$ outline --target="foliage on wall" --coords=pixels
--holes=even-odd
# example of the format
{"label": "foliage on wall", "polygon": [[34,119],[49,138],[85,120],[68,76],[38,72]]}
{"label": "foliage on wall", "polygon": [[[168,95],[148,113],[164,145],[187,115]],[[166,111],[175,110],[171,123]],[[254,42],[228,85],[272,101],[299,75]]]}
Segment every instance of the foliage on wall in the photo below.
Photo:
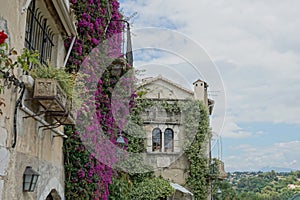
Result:
{"label": "foliage on wall", "polygon": [[[96,160],[95,156],[84,147],[78,133],[69,127],[66,131],[69,137],[64,143],[66,176],[66,199],[130,199],[130,195],[127,191],[131,188],[132,183],[136,189],[138,183],[147,178],[153,177],[153,173],[134,174],[118,172],[102,163]],[[82,62],[89,66],[89,69],[92,73],[85,77],[86,85],[95,83],[88,81],[95,79],[89,77],[94,75],[94,71],[106,67],[101,55],[96,57],[101,59],[95,60],[88,56],[92,49],[101,43],[102,48],[99,51],[109,57],[119,57],[121,53],[121,40],[120,34],[124,27],[119,20],[123,17],[118,10],[118,2],[114,0],[109,1],[101,0],[72,0],[73,6],[78,19],[78,30],[79,38],[75,42],[67,67],[69,72],[77,72]],[[97,112],[97,122],[110,140],[114,145],[119,131],[116,124],[121,122],[116,122],[112,112],[112,89],[116,90],[116,84],[120,81],[119,77],[113,76],[110,72],[111,68],[107,68],[100,79],[97,83],[97,89],[95,96]],[[128,143],[126,151],[136,153],[144,151],[144,139],[130,136],[129,131],[135,131],[134,127],[129,124],[127,128],[128,132],[123,134]],[[128,103],[132,109],[131,120],[132,124],[140,123],[137,116],[138,108],[132,101]],[[134,163],[135,167],[142,167],[142,158],[136,157]],[[85,127],[90,132],[85,135],[94,133],[98,126]],[[131,84],[132,80],[127,82],[124,78],[123,86],[127,86]],[[71,44],[72,37],[65,42],[67,47]],[[123,74],[132,68],[127,66]],[[162,182],[157,182],[156,187],[160,187]],[[165,194],[156,194],[162,198]],[[84,109],[79,112],[80,116],[84,111]],[[102,45],[103,40],[107,45]],[[135,93],[131,98],[136,98]],[[167,187],[171,191],[169,184]],[[121,89],[120,94],[124,93]],[[114,104],[114,106],[123,106]],[[116,158],[113,162],[117,162]],[[89,103],[95,103],[94,101]],[[85,123],[80,121],[79,123]]]}
{"label": "foliage on wall", "polygon": [[[190,163],[189,174],[187,181],[188,186],[192,189],[195,199],[206,199],[208,194],[208,184],[207,180],[209,172],[208,164],[207,145],[208,139],[210,136],[208,115],[208,111],[205,105],[201,102],[192,100],[180,101],[168,101],[164,100],[160,101],[156,101],[152,100],[139,98],[140,99],[136,99],[136,105],[133,109],[138,116],[146,110],[152,107],[156,107],[165,111],[177,114],[180,113],[184,116],[182,118],[186,137],[185,142],[186,142],[185,147],[186,154]],[[133,188],[137,188],[133,191],[143,191],[143,188],[139,188],[144,184],[138,184]],[[141,183],[148,178],[144,177],[137,182]],[[139,117],[137,121],[142,124],[142,121]],[[146,195],[142,197],[144,198],[150,197]],[[215,176],[218,176],[216,171]]]}
{"label": "foliage on wall", "polygon": [[[118,20],[122,19],[122,15],[119,11],[119,4],[117,0],[71,0],[72,7],[78,20],[77,24],[78,38],[76,38],[68,63],[67,67],[69,71],[78,71],[82,62],[85,58],[91,51],[95,47],[105,40],[108,40],[109,44],[109,51],[120,55],[121,49],[121,37],[119,37],[124,27],[122,23]],[[70,46],[72,39],[73,38],[69,38],[65,43],[66,48]]]}
{"label": "foliage on wall", "polygon": [[[131,168],[127,173],[123,172],[117,175],[122,178],[114,179],[110,187],[110,194],[109,199],[120,199],[129,200],[134,199],[139,200],[158,199],[167,197],[172,195],[174,192],[168,181],[162,178],[155,178],[153,170],[150,167],[143,164],[143,160],[142,156],[136,156],[129,160],[124,162],[124,167]],[[145,132],[141,127],[143,127],[143,121],[141,115],[147,107],[152,106],[154,102],[147,100],[135,99],[134,105],[131,109],[130,116],[130,121],[127,125],[126,129],[129,131],[125,135],[128,140],[127,149],[126,147],[127,152],[135,153],[139,153],[146,152],[144,140]],[[132,173],[131,170],[143,171],[145,173]],[[132,136],[132,132],[134,132],[135,137]],[[136,137],[136,136],[140,135],[140,137]]]}
{"label": "foliage on wall", "polygon": [[66,178],[65,183],[65,193],[66,199],[100,199],[100,197],[104,195],[103,193],[105,188],[103,186],[108,185],[110,181],[110,176],[112,175],[112,171],[110,170],[105,171],[105,166],[99,164],[97,161],[85,147],[82,143],[78,134],[74,131],[72,127],[66,127],[65,132],[69,137],[64,144],[65,168],[65,174]]}
{"label": "foliage on wall", "polygon": [[[83,61],[86,60],[91,50],[104,41],[108,44],[106,49],[99,49],[114,58],[121,55],[121,34],[123,30],[123,24],[119,20],[123,18],[119,10],[119,4],[117,0],[71,0],[72,5],[78,20],[77,25],[78,37],[76,39],[66,67],[68,72],[78,72]],[[79,133],[69,127],[66,130],[69,137],[64,143],[65,164],[66,176],[66,195],[67,199],[108,199],[109,193],[108,187],[111,182],[111,178],[115,173],[112,168],[98,161],[93,153],[87,150],[82,143]],[[108,137],[110,138],[111,142],[115,143],[117,134],[114,121],[112,114],[110,102],[110,90],[117,81],[116,77],[112,77],[109,73],[99,80],[95,97],[97,100],[98,118],[95,123],[100,124]],[[91,71],[104,69],[106,67],[100,57],[97,57],[96,60],[89,60],[90,67]],[[90,77],[85,77],[86,84],[95,84],[95,78],[90,72]],[[91,125],[85,128],[92,134],[96,130],[98,126]],[[65,43],[65,47],[69,47],[73,38],[68,38]],[[88,104],[93,102],[88,102],[85,106],[90,106]]]}
{"label": "foliage on wall", "polygon": [[[15,73],[14,69],[18,68],[19,70],[20,68],[22,73],[29,71],[29,66],[32,65],[38,64],[38,58],[39,54],[36,52],[25,49],[22,50],[21,54],[18,55],[18,52],[13,48],[9,48],[9,44],[5,41],[8,39],[8,35],[3,31],[1,31],[0,34],[0,78],[3,78],[4,80],[0,85],[0,94],[3,93],[5,88],[9,89],[14,88],[14,91],[17,92],[17,90],[25,86],[22,83],[15,74]],[[5,106],[4,98],[0,98],[0,106]],[[0,113],[2,115],[2,111],[0,107]]]}
{"label": "foliage on wall", "polygon": [[199,119],[197,123],[194,122],[195,117],[188,115],[185,116],[184,128],[186,133],[190,133],[195,132],[194,138],[191,144],[187,146],[186,150],[186,154],[190,163],[189,171],[189,175],[187,179],[187,184],[193,190],[195,200],[203,200],[207,198],[208,192],[208,185],[207,176],[209,171],[208,166],[207,143],[210,136],[209,124],[208,113],[207,109],[203,103],[196,101],[192,101],[185,107],[184,113],[197,114],[189,111],[191,109],[199,107],[200,114],[198,119]]}

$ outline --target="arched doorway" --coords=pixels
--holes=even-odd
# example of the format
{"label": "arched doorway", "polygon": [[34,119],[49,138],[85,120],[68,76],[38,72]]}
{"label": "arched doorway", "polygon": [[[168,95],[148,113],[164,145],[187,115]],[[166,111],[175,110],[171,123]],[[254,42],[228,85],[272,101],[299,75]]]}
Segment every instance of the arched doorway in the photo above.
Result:
{"label": "arched doorway", "polygon": [[46,200],[54,200],[53,195],[52,197],[51,192],[46,198]]}
{"label": "arched doorway", "polygon": [[61,200],[61,198],[57,191],[54,189],[52,189],[50,193],[48,195],[45,200]]}

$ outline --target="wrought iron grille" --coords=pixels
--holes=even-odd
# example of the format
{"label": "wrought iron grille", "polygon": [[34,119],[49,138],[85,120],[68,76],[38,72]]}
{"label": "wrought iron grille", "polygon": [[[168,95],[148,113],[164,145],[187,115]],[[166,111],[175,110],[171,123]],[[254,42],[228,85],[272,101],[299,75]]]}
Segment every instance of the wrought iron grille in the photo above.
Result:
{"label": "wrought iron grille", "polygon": [[40,62],[47,65],[47,60],[51,60],[52,47],[54,46],[53,39],[53,33],[50,28],[47,24],[47,20],[43,15],[39,8],[36,8],[36,4],[35,0],[33,0],[30,5],[27,12],[25,40],[25,47],[30,50],[36,50],[39,52],[40,56]]}

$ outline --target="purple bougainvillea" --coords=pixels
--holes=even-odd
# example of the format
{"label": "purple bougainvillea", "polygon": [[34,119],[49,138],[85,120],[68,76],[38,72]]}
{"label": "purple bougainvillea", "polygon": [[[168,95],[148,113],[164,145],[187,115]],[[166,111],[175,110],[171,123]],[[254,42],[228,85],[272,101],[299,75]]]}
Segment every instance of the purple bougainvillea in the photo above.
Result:
{"label": "purple bougainvillea", "polygon": [[[95,115],[91,116],[93,123],[87,124],[78,124],[86,130],[76,130],[76,128],[67,127],[66,132],[69,137],[64,144],[66,179],[66,199],[102,199],[107,200],[109,193],[108,187],[111,182],[111,178],[115,173],[109,164],[98,161],[97,157],[101,156],[109,158],[108,163],[112,164],[119,159],[111,155],[107,155],[107,150],[111,145],[104,142],[100,144],[99,141],[103,136],[98,134],[97,130],[101,127],[105,136],[109,138],[110,143],[115,144],[117,135],[115,119],[113,118],[111,102],[111,89],[118,79],[118,77],[112,77],[108,74],[104,74],[102,78],[97,77],[100,72],[102,74],[106,67],[106,63],[98,57],[95,59],[88,59],[93,49],[104,42],[108,45],[103,45],[99,51],[104,51],[108,57],[115,58],[121,56],[122,34],[124,26],[120,20],[122,16],[119,10],[119,3],[115,0],[71,0],[72,6],[78,19],[77,26],[78,36],[75,41],[74,45],[67,64],[67,70],[73,73],[77,73],[81,70],[90,77],[85,78],[85,84],[96,85],[94,97],[85,103],[77,115],[82,117],[90,105],[96,109]],[[82,137],[86,137],[94,141],[93,151],[87,149],[82,142]],[[68,48],[72,42],[72,37],[65,40],[65,46]],[[80,70],[80,67],[86,65],[91,66]],[[95,84],[94,80],[98,80],[97,84]],[[80,123],[84,123],[83,119]],[[106,151],[102,150],[106,147]],[[132,101],[130,106],[133,106]]]}

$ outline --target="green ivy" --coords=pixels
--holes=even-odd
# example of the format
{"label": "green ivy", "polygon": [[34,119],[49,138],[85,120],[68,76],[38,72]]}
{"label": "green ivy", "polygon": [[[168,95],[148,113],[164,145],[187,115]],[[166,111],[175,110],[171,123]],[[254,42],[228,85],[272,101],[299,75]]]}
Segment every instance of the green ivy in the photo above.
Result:
{"label": "green ivy", "polygon": [[86,182],[86,180],[78,178],[78,169],[82,168],[82,169],[86,168],[84,167],[89,161],[90,153],[85,148],[81,141],[79,135],[74,135],[74,129],[70,126],[65,126],[65,133],[68,137],[64,142],[63,149],[65,162],[64,160],[65,174],[65,181],[66,199],[73,199],[75,198],[84,200],[93,199],[93,192],[96,190],[97,186],[95,182],[90,183]]}
{"label": "green ivy", "polygon": [[109,186],[110,195],[109,196],[109,200],[130,200],[129,197],[132,186],[132,182],[129,179],[127,175],[123,173],[118,176],[113,178],[112,181],[112,182]]}
{"label": "green ivy", "polygon": [[146,179],[134,185],[130,193],[130,199],[133,200],[154,200],[167,197],[167,196],[171,196],[175,191],[174,190],[170,185],[170,184],[167,180],[160,178],[153,178],[149,179]]}
{"label": "green ivy", "polygon": [[166,112],[173,113],[177,114],[180,113],[180,107],[178,103],[178,101],[171,101],[163,100],[161,101],[160,102],[160,106],[164,109],[165,109]]}
{"label": "green ivy", "polygon": [[195,110],[195,112],[187,112],[197,115],[195,108],[199,107],[199,116],[195,116],[200,120],[196,122],[192,120],[196,118],[194,116],[186,115],[184,119],[184,128],[186,133],[196,132],[193,140],[191,144],[186,147],[186,154],[188,159],[190,163],[189,170],[189,175],[187,179],[187,184],[193,191],[194,196],[195,200],[202,200],[207,199],[208,191],[208,181],[207,177],[209,169],[208,159],[207,152],[207,143],[210,136],[209,124],[208,111],[206,107],[202,102],[196,101],[190,101],[185,108],[186,111]]}
{"label": "green ivy", "polygon": [[[184,119],[183,123],[187,139],[187,143],[185,148],[187,157],[190,163],[189,170],[189,175],[187,179],[187,184],[192,190],[194,194],[195,200],[199,200],[206,199],[208,194],[208,181],[207,176],[209,172],[207,152],[207,143],[210,136],[208,113],[207,107],[199,101],[190,100],[181,102],[175,101],[169,101],[165,100],[161,101],[157,101],[139,98],[135,100],[135,106],[132,108],[129,123],[126,129],[135,133],[143,135],[146,134],[139,128],[143,126],[143,121],[140,116],[146,109],[154,106],[162,108],[166,110],[166,112],[181,113],[184,115],[183,119]],[[120,199],[151,200],[163,198],[170,196],[175,192],[167,180],[160,178],[154,178],[154,174],[152,171],[147,173],[132,174],[130,173],[126,174],[127,179],[124,181],[124,174],[121,179],[114,180],[110,187],[110,199]],[[146,152],[143,137],[132,137],[130,132],[125,136],[128,140],[128,146],[126,150],[129,152],[139,153]],[[142,163],[142,159],[136,158],[135,162],[131,160],[128,163],[131,168],[137,167],[141,167],[145,168]],[[127,192],[129,188],[131,188],[129,193]],[[122,198],[118,195],[123,195]]]}
{"label": "green ivy", "polygon": [[[122,168],[128,169],[128,173],[123,172],[119,172],[119,176],[112,181],[109,188],[110,194],[109,199],[114,200],[120,199],[129,200],[154,200],[171,196],[174,192],[168,181],[162,178],[155,178],[153,170],[151,167],[144,164],[142,154],[140,157],[136,154],[133,158],[128,158],[122,162]],[[128,123],[126,127],[127,133],[124,133],[128,141],[126,151],[132,153],[141,153],[146,152],[144,142],[144,138],[145,132],[141,128],[143,125],[143,121],[141,117],[142,112],[147,108],[152,106],[154,102],[150,100],[140,99],[135,99],[135,106],[131,110]],[[140,171],[144,171],[144,173],[131,173],[132,170]],[[136,137],[139,135],[141,137]]]}

